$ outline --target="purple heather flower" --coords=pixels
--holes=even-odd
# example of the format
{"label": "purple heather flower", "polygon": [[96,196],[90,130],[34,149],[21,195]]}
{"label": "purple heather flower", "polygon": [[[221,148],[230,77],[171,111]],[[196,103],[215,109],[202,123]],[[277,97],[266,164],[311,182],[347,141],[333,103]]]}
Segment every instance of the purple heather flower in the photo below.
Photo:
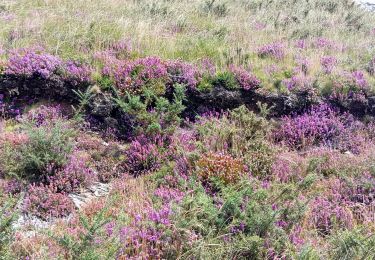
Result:
{"label": "purple heather flower", "polygon": [[297,40],[295,43],[295,47],[301,49],[306,49],[307,47],[307,41],[304,39],[299,39],[301,40]]}
{"label": "purple heather flower", "polygon": [[324,72],[327,74],[330,74],[333,70],[337,64],[337,59],[335,57],[331,56],[323,56],[320,61]]}
{"label": "purple heather flower", "polygon": [[53,75],[62,65],[62,61],[57,57],[46,53],[40,50],[36,49],[19,49],[11,53],[5,72],[7,74],[26,76],[38,75],[39,76],[46,79]]}
{"label": "purple heather flower", "polygon": [[89,66],[77,61],[69,61],[65,63],[65,69],[67,76],[66,74],[67,79],[71,81],[72,83],[76,85],[83,82],[90,82],[92,70]]}
{"label": "purple heather flower", "polygon": [[168,73],[170,78],[173,83],[178,83],[183,84],[190,88],[194,89],[198,83],[201,77],[201,73],[197,67],[191,64],[178,60],[169,60],[166,64]]}
{"label": "purple heather flower", "polygon": [[229,70],[233,73],[241,88],[245,90],[253,90],[259,87],[261,82],[260,81],[258,78],[243,68],[232,65],[229,68]]}
{"label": "purple heather flower", "polygon": [[277,59],[281,60],[280,59],[284,58],[285,54],[284,46],[282,43],[278,42],[274,42],[274,43],[267,44],[263,46],[258,49],[258,55],[261,57],[271,57]]}

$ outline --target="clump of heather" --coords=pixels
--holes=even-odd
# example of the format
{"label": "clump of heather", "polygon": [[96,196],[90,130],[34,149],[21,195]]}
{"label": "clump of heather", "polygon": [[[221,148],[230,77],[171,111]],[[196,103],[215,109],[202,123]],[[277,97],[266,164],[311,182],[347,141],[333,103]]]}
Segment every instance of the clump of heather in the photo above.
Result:
{"label": "clump of heather", "polygon": [[43,105],[31,110],[21,118],[22,123],[30,124],[34,125],[36,127],[49,126],[60,120],[65,118],[63,114],[63,112],[60,106],[59,105],[53,106],[48,106]]}
{"label": "clump of heather", "polygon": [[299,180],[303,176],[299,176],[302,172],[304,168],[304,163],[303,159],[296,154],[292,152],[283,152],[276,157],[272,165],[272,178],[277,181],[279,182],[286,183]]}
{"label": "clump of heather", "polygon": [[348,207],[338,202],[331,201],[326,198],[322,197],[316,197],[310,204],[311,213],[309,215],[309,222],[322,236],[330,234],[331,230],[335,228],[353,228],[353,216]]}
{"label": "clump of heather", "polygon": [[29,186],[27,195],[24,201],[23,211],[28,214],[34,215],[42,219],[47,220],[53,218],[64,217],[68,215],[73,212],[74,208],[73,202],[70,199],[66,194],[57,192],[57,188],[52,185],[37,185],[33,184]]}
{"label": "clump of heather", "polygon": [[166,62],[166,64],[168,75],[172,82],[182,84],[188,87],[189,88],[194,89],[197,85],[201,77],[201,73],[197,67],[191,64],[184,62],[180,60],[170,60]]}
{"label": "clump of heather", "polygon": [[253,90],[259,87],[260,87],[260,83],[261,83],[259,79],[243,68],[232,65],[229,67],[229,71],[233,73],[240,87],[245,90]]}
{"label": "clump of heather", "polygon": [[160,58],[156,57],[147,57],[145,58],[141,58],[134,61],[128,62],[124,65],[119,68],[114,74],[114,78],[117,85],[121,91],[126,91],[135,94],[141,92],[142,88],[146,87],[161,88],[161,92],[168,76],[167,68],[164,62]]}
{"label": "clump of heather", "polygon": [[284,79],[282,82],[287,88],[289,91],[308,90],[312,89],[313,85],[313,81],[312,78],[303,74],[296,74],[298,75],[294,75],[290,78]]}
{"label": "clump of heather", "polygon": [[280,127],[274,131],[274,136],[277,141],[280,141],[293,148],[302,149],[314,145],[324,144],[330,146],[336,146],[335,140],[346,128],[346,116],[340,116],[337,112],[327,105],[323,104],[324,105],[316,106],[301,115],[293,116],[287,116],[282,118]]}
{"label": "clump of heather", "polygon": [[302,49],[306,49],[308,46],[307,41],[304,39],[300,39],[296,41],[294,45],[296,48]]}
{"label": "clump of heather", "polygon": [[259,56],[263,58],[265,57],[269,57],[274,58],[279,60],[284,58],[285,56],[285,49],[283,44],[279,42],[275,42],[273,43],[267,44],[259,48],[257,52]]}
{"label": "clump of heather", "polygon": [[95,181],[96,177],[94,172],[88,165],[87,158],[77,153],[73,153],[70,158],[66,166],[62,169],[57,171],[53,176],[49,177],[49,182],[56,188],[58,192],[64,192],[69,193],[77,191],[83,187],[88,187]]}
{"label": "clump of heather", "polygon": [[23,188],[23,186],[21,182],[15,179],[8,179],[10,180],[2,179],[0,177],[0,191],[1,191],[5,194],[13,194],[11,195],[17,194],[21,192]]}
{"label": "clump of heather", "polygon": [[321,49],[332,50],[336,50],[340,51],[344,50],[344,46],[337,43],[330,39],[322,37],[317,37],[313,43],[313,46],[316,48]]}
{"label": "clump of heather", "polygon": [[15,51],[11,52],[5,72],[7,74],[21,76],[39,76],[45,79],[48,79],[62,67],[62,61],[57,57],[46,53],[40,49],[20,49]]}
{"label": "clump of heather", "polygon": [[156,170],[159,168],[163,159],[163,155],[160,151],[161,147],[163,147],[162,140],[156,140],[150,141],[144,136],[140,136],[131,142],[130,146],[125,152],[126,158],[124,164],[125,169],[132,175],[137,176]]}
{"label": "clump of heather", "polygon": [[65,63],[64,67],[67,79],[74,85],[78,85],[84,83],[89,83],[91,80],[92,69],[86,64],[76,61],[69,61]]}
{"label": "clump of heather", "polygon": [[206,75],[214,76],[216,72],[217,72],[216,67],[214,63],[211,59],[207,58],[205,58],[201,60],[200,64],[200,68],[203,74],[208,74]]}
{"label": "clump of heather", "polygon": [[328,97],[331,99],[339,102],[345,106],[345,102],[349,100],[353,100],[361,103],[366,105],[367,101],[366,97],[369,88],[369,84],[367,80],[363,71],[356,71],[350,72],[345,71],[333,76],[331,79],[331,88],[329,92],[330,96]]}
{"label": "clump of heather", "polygon": [[331,56],[323,56],[320,61],[323,69],[324,73],[328,74],[332,73],[332,72],[337,64],[337,59],[335,57]]}

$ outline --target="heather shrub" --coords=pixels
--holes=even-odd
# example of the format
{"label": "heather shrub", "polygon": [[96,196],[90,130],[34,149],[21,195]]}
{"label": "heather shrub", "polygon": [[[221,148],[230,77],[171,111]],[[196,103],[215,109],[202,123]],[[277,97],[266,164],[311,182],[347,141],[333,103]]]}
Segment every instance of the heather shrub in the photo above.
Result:
{"label": "heather shrub", "polygon": [[65,166],[61,169],[56,172],[53,176],[49,177],[49,182],[52,183],[58,192],[64,192],[69,193],[79,191],[79,188],[88,187],[94,182],[96,178],[95,174],[92,169],[88,165],[88,161],[84,156],[77,153],[73,153],[70,157]]}
{"label": "heather shrub", "polygon": [[157,170],[160,166],[163,160],[163,156],[160,150],[163,149],[162,140],[155,139],[150,142],[146,137],[142,136],[132,141],[129,147],[125,152],[126,158],[124,162],[124,168],[132,175],[137,176],[151,172]]}
{"label": "heather shrub", "polygon": [[345,71],[335,74],[330,77],[325,85],[322,90],[322,95],[327,97],[331,100],[336,102],[342,106],[347,108],[349,106],[349,102],[354,101],[366,105],[367,101],[366,97],[369,91],[369,84],[367,79],[365,75],[362,71],[356,71],[350,72]]}
{"label": "heather shrub", "polygon": [[353,217],[352,213],[349,208],[345,205],[340,205],[340,202],[331,201],[323,197],[316,197],[310,204],[310,212],[308,215],[309,224],[316,229],[319,234],[323,236],[330,234],[332,229],[345,229],[353,227]]}
{"label": "heather shrub", "polygon": [[91,80],[92,70],[88,65],[78,61],[69,61],[65,63],[64,68],[67,80],[72,84],[75,86],[82,84],[86,84],[90,83]]}
{"label": "heather shrub", "polygon": [[57,70],[61,68],[62,62],[59,58],[46,53],[42,50],[37,48],[35,49],[21,49],[13,51],[10,56],[5,72],[7,74],[27,77],[32,76],[38,76],[47,79],[57,72]]}
{"label": "heather shrub", "polygon": [[329,74],[333,71],[337,63],[337,61],[335,57],[329,56],[323,56],[321,59],[321,65],[324,73]]}
{"label": "heather shrub", "polygon": [[23,210],[25,213],[34,215],[42,219],[47,220],[52,218],[65,217],[72,213],[74,209],[73,203],[68,196],[64,193],[58,193],[57,188],[52,185],[37,185],[33,184],[29,186],[28,193],[25,198],[24,203]]}
{"label": "heather shrub", "polygon": [[198,68],[191,64],[184,62],[180,60],[169,60],[166,64],[167,68],[168,76],[172,84],[177,84],[176,83],[184,85],[188,88],[194,89],[197,85],[201,78],[201,73]]}
{"label": "heather shrub", "polygon": [[246,171],[246,167],[245,166],[240,159],[236,159],[228,155],[221,153],[210,153],[203,155],[201,159],[196,162],[197,172],[198,176],[205,182],[217,180],[226,184],[235,183],[239,181]]}
{"label": "heather shrub", "polygon": [[115,82],[120,92],[124,93],[128,92],[132,94],[140,94],[143,88],[153,88],[159,92],[165,91],[165,85],[167,81],[168,74],[166,65],[160,58],[156,57],[147,57],[145,58],[141,58],[131,62],[127,62],[122,66],[114,72],[114,76]]}
{"label": "heather shrub", "polygon": [[282,43],[278,42],[274,42],[274,43],[267,44],[263,46],[260,47],[257,52],[260,57],[262,58],[269,57],[277,59],[283,59],[285,55],[284,45]]}
{"label": "heather shrub", "polygon": [[241,67],[237,67],[233,65],[232,64],[229,68],[229,71],[233,73],[240,87],[244,90],[253,90],[259,87],[260,87],[260,83],[261,83],[259,79],[248,71]]}
{"label": "heather shrub", "polygon": [[335,148],[339,148],[339,137],[348,136],[348,130],[350,133],[350,128],[353,124],[353,119],[348,115],[339,115],[337,112],[327,105],[323,105],[319,106],[316,106],[301,115],[289,116],[282,118],[279,128],[274,130],[273,134],[276,141],[282,142],[292,148],[299,149],[303,149],[313,145],[326,145]]}

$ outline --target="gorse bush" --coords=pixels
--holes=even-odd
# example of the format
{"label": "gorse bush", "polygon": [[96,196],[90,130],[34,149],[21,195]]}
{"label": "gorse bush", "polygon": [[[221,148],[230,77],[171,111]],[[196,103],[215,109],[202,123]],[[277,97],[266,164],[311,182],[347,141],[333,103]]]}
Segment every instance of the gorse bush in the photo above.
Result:
{"label": "gorse bush", "polygon": [[221,152],[227,152],[235,157],[242,158],[247,166],[249,167],[249,172],[258,175],[266,175],[270,173],[272,164],[273,150],[266,139],[266,133],[270,126],[265,119],[257,116],[245,107],[242,106],[220,117],[213,117],[203,118],[199,125],[198,123],[197,130],[199,137],[198,139],[201,144],[203,150],[207,150]]}
{"label": "gorse bush", "polygon": [[173,100],[170,101],[164,97],[157,96],[152,90],[145,92],[144,96],[136,96],[129,94],[124,98],[116,98],[115,100],[122,111],[134,117],[136,121],[136,127],[135,132],[139,134],[153,135],[171,133],[172,130],[180,124],[181,120],[180,115],[186,107],[182,104],[185,98],[185,87],[178,84],[174,86]]}
{"label": "gorse bush", "polygon": [[[11,139],[5,140],[2,149],[3,155],[1,160],[1,164],[4,170],[5,175],[14,176],[20,179],[32,181],[45,181],[48,175],[53,175],[56,170],[64,166],[68,159],[69,154],[73,151],[73,146],[72,137],[73,139],[75,132],[68,122],[61,119],[55,119],[48,118],[49,112],[44,115],[29,115],[30,118],[25,120],[21,125],[20,133],[17,136],[17,140]],[[22,141],[18,138],[22,136]],[[17,142],[16,146],[14,141]]]}
{"label": "gorse bush", "polygon": [[13,238],[13,233],[11,225],[15,219],[17,213],[15,210],[15,203],[13,200],[9,200],[0,206],[0,255],[0,259],[3,259],[7,253],[7,250],[9,250],[9,243]]}

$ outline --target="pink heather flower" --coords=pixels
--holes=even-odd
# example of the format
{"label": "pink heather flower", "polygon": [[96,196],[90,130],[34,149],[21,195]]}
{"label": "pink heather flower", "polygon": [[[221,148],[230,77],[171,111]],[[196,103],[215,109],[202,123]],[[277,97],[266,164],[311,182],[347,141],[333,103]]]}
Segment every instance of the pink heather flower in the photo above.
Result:
{"label": "pink heather flower", "polygon": [[302,227],[299,225],[295,225],[297,226],[294,226],[289,236],[290,241],[296,246],[300,246],[304,244],[304,240],[301,237]]}
{"label": "pink heather flower", "polygon": [[154,195],[162,199],[164,203],[169,203],[173,201],[177,202],[181,202],[185,195],[185,193],[177,189],[173,188],[164,187],[160,187],[155,190]]}
{"label": "pink heather flower", "polygon": [[274,43],[267,44],[263,46],[258,49],[258,55],[261,57],[271,57],[279,60],[284,58],[285,54],[284,46],[282,43],[278,42],[274,42]]}
{"label": "pink heather flower", "polygon": [[41,77],[47,79],[53,75],[58,69],[62,67],[62,61],[58,57],[48,54],[44,52],[39,49],[19,49],[15,51],[12,51],[6,68],[4,73],[8,74],[24,76],[29,76],[36,75]]}
{"label": "pink heather flower", "polygon": [[338,146],[335,142],[340,135],[340,134],[344,133],[346,128],[350,127],[349,120],[348,115],[339,116],[332,108],[324,104],[315,107],[301,115],[294,116],[289,116],[282,118],[282,124],[274,133],[275,139],[283,142],[291,147],[299,149],[312,145],[324,144],[330,146]]}
{"label": "pink heather flower", "polygon": [[348,207],[341,205],[340,201],[333,202],[323,197],[318,197],[310,203],[311,213],[308,220],[321,234],[325,235],[330,234],[331,229],[337,226],[341,228],[351,228],[353,225],[353,216]]}
{"label": "pink heather flower", "polygon": [[35,109],[30,110],[24,117],[22,120],[26,122],[32,123],[37,127],[43,126],[47,126],[53,124],[58,120],[64,118],[63,113],[60,106],[59,105],[55,106],[47,106],[41,105],[41,106]]}
{"label": "pink heather flower", "polygon": [[83,187],[89,187],[96,180],[96,176],[94,172],[88,165],[87,159],[81,155],[77,154],[78,153],[73,153],[70,158],[69,162],[63,169],[59,171],[53,176],[49,178],[50,184],[51,182],[55,188],[60,192],[65,192],[70,193],[78,190]]}
{"label": "pink heather flower", "polygon": [[288,89],[289,91],[296,90],[308,89],[312,88],[313,83],[312,82],[311,78],[308,77],[302,74],[303,75],[295,75],[288,79],[284,79],[282,82]]}
{"label": "pink heather flower", "polygon": [[29,186],[28,194],[25,197],[23,211],[28,214],[32,214],[45,220],[52,218],[63,217],[68,216],[74,209],[73,203],[67,195],[63,193],[57,193],[57,189],[51,185],[47,186],[43,185],[37,186],[33,184]]}
{"label": "pink heather flower", "polygon": [[334,47],[334,42],[326,38],[320,37],[315,40],[314,45],[317,48],[326,48],[330,49]]}
{"label": "pink heather flower", "polygon": [[257,21],[253,23],[253,27],[254,29],[259,31],[264,29],[266,28],[266,24],[258,21]]}
{"label": "pink heather flower", "polygon": [[154,171],[160,167],[161,162],[163,159],[159,150],[158,146],[153,142],[148,141],[145,137],[141,136],[131,142],[130,146],[125,153],[126,157],[125,164],[125,169],[131,174],[135,176],[139,176],[139,175]]}
{"label": "pink heather flower", "polygon": [[303,57],[299,56],[295,58],[296,62],[298,66],[295,70],[296,73],[301,72],[305,75],[307,76],[310,65],[310,61],[305,57]]}
{"label": "pink heather flower", "polygon": [[201,77],[201,73],[197,67],[191,64],[178,60],[170,60],[166,62],[167,70],[170,79],[171,79],[172,83],[178,83],[183,84],[190,88],[194,89],[198,83]]}
{"label": "pink heather flower", "polygon": [[141,58],[134,61],[122,62],[114,62],[107,70],[111,75],[112,73],[117,86],[121,89],[126,91],[137,92],[139,91],[141,87],[155,80],[167,81],[168,75],[167,67],[161,59],[157,57],[148,57],[144,58]]}
{"label": "pink heather flower", "polygon": [[216,73],[216,67],[212,60],[208,58],[203,58],[201,62],[201,68],[202,72],[200,73],[211,75],[209,76],[214,76]]}
{"label": "pink heather flower", "polygon": [[258,88],[260,85],[260,80],[257,79],[256,76],[255,76],[243,68],[232,65],[231,66],[230,64],[229,71],[233,73],[241,88],[245,90],[252,90]]}
{"label": "pink heather flower", "polygon": [[324,73],[329,74],[331,73],[337,64],[337,59],[335,57],[331,56],[323,56],[320,61],[323,69]]}
{"label": "pink heather flower", "polygon": [[366,80],[363,72],[356,70],[358,71],[353,71],[351,75],[355,82],[356,86],[361,87],[359,88],[364,89],[368,87],[368,83],[367,80]]}
{"label": "pink heather flower", "polygon": [[273,64],[269,65],[268,65],[264,68],[264,72],[269,76],[273,76],[274,74],[279,72],[280,70],[280,69],[277,65]]}
{"label": "pink heather flower", "polygon": [[65,63],[65,70],[67,79],[69,80],[75,85],[86,82],[90,82],[91,78],[92,69],[87,65],[77,61],[69,61]]}
{"label": "pink heather flower", "polygon": [[297,40],[295,43],[295,47],[301,49],[306,49],[307,47],[307,41],[304,39],[299,39],[301,40]]}

